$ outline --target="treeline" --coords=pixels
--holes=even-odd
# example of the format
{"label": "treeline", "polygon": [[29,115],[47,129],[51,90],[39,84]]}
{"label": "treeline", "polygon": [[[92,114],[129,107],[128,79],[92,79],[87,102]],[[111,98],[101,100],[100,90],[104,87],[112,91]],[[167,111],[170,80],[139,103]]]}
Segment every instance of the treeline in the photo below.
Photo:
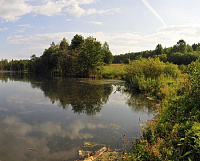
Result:
{"label": "treeline", "polygon": [[88,77],[92,75],[101,74],[100,67],[105,64],[111,64],[113,60],[113,56],[109,48],[109,46],[106,41],[103,45],[95,38],[91,37],[84,39],[84,37],[76,34],[71,41],[70,45],[64,37],[59,44],[51,43],[49,48],[45,50],[41,56],[37,57],[36,55],[32,55],[30,60],[16,60],[12,61],[4,60],[0,61],[0,70],[15,71],[20,71],[29,73],[37,75],[40,74],[47,74],[63,76],[86,77]]}
{"label": "treeline", "polygon": [[141,58],[150,58],[148,57],[159,58],[164,62],[170,62],[179,65],[187,65],[196,60],[200,57],[200,43],[191,45],[191,46],[188,44],[183,40],[179,40],[174,46],[166,48],[167,47],[163,48],[161,44],[158,44],[154,50],[145,51],[133,53],[134,52],[119,55],[115,55],[114,58],[113,62],[114,64],[123,63],[129,63],[129,60],[135,60]]}
{"label": "treeline", "polygon": [[29,62],[30,64],[29,60],[13,60],[9,61],[6,59],[2,59],[0,62],[0,70],[7,71],[14,71],[23,72],[27,70],[28,68]]}

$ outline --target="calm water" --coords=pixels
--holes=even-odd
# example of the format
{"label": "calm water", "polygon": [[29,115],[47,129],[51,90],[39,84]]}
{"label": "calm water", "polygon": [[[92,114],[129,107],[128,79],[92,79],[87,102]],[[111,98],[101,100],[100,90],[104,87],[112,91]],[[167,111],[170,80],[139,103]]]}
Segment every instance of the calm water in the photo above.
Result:
{"label": "calm water", "polygon": [[71,160],[78,159],[78,150],[82,149],[85,141],[95,142],[109,146],[113,149],[129,149],[136,138],[140,135],[141,131],[140,124],[147,120],[152,119],[155,112],[151,109],[152,105],[141,95],[132,95],[123,90],[123,82],[109,81],[107,83],[100,81],[92,81],[81,79],[49,79],[10,77],[0,76],[0,161],[47,160]]}

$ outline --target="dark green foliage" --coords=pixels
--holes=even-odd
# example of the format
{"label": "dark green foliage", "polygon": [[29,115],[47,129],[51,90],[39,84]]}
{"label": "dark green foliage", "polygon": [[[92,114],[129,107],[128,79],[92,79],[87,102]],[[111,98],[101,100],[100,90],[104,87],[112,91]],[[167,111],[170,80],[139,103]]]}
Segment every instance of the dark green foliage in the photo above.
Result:
{"label": "dark green foliage", "polygon": [[64,37],[59,46],[59,50],[64,52],[69,49],[68,48],[69,45],[66,39]]}
{"label": "dark green foliage", "polygon": [[177,50],[177,52],[185,53],[186,51],[186,42],[185,41],[181,39],[181,40],[178,41],[176,46]]}
{"label": "dark green foliage", "polygon": [[51,102],[54,103],[58,103],[60,107],[67,108],[71,105],[73,112],[78,113],[85,113],[88,115],[94,115],[100,112],[103,106],[108,100],[109,96],[112,92],[112,88],[107,85],[97,85],[85,83],[78,79],[58,78],[43,78],[44,83],[37,83],[40,82],[39,78],[30,79],[32,87],[41,89],[46,97],[50,98]]}
{"label": "dark green foliage", "polygon": [[189,77],[191,84],[191,88],[192,92],[191,93],[192,97],[195,102],[196,105],[199,105],[199,109],[200,107],[200,60],[199,60],[195,62],[194,62],[189,65],[189,71],[190,75]]}
{"label": "dark green foliage", "polygon": [[196,44],[194,44],[196,43],[192,44],[193,51],[197,51],[197,47],[199,47],[200,45],[200,43]]}
{"label": "dark green foliage", "polygon": [[3,60],[3,58],[1,62],[0,60],[0,70],[9,71],[14,71],[23,72],[27,72],[27,69],[29,65],[29,60],[22,60],[16,61],[18,60],[13,60],[9,62],[8,61],[7,59]]}
{"label": "dark green foliage", "polygon": [[173,63],[176,64],[180,65],[182,64],[187,65],[191,63],[193,61],[197,60],[199,58],[200,54],[196,53],[197,52],[187,53],[183,53],[178,52],[171,54],[168,59],[168,61]]}
{"label": "dark green foliage", "polygon": [[161,62],[158,58],[154,59],[153,58],[149,58],[147,59],[143,59],[132,61],[127,67],[126,74],[127,72],[126,80],[128,84],[129,88],[133,89],[131,90],[141,91],[149,94],[155,96],[160,99],[171,96],[174,92],[170,87],[173,86],[175,89],[177,85],[176,79],[180,74],[180,72],[177,65]]}
{"label": "dark green foliage", "polygon": [[114,59],[112,54],[109,48],[109,46],[107,42],[105,42],[102,47],[103,57],[103,59],[104,63],[109,64],[111,64],[113,60]]}
{"label": "dark green foliage", "polygon": [[161,44],[159,44],[156,46],[155,53],[157,55],[164,53],[163,52],[163,48]]}
{"label": "dark green foliage", "polygon": [[193,52],[193,50],[192,45],[191,47],[188,43],[186,47],[186,52],[188,53]]}
{"label": "dark green foliage", "polygon": [[46,49],[40,57],[36,57],[36,55],[32,55],[30,60],[13,60],[9,62],[5,60],[0,61],[0,70],[4,70],[17,71],[24,72],[25,71],[31,74],[39,75],[42,74],[46,74],[56,76],[84,77],[88,77],[97,75],[101,74],[101,70],[100,66],[104,64],[108,64],[112,63],[113,57],[111,52],[107,43],[102,44],[93,37],[89,37],[85,39],[80,35],[75,35],[72,40],[70,46],[67,41],[64,37],[61,42],[56,45],[53,41],[48,49]]}
{"label": "dark green foliage", "polygon": [[64,46],[59,47],[59,46],[54,44],[53,42],[47,50],[46,48],[43,54],[40,58],[41,62],[41,64],[38,62],[36,62],[36,65],[40,65],[38,66],[42,65],[43,67],[38,69],[38,70],[35,71],[38,73],[44,73],[53,71],[53,69],[57,67],[58,57],[57,57],[59,50],[59,48],[64,48]]}
{"label": "dark green foliage", "polygon": [[167,54],[162,54],[158,55],[155,55],[154,58],[159,58],[161,61],[166,62],[167,62]]}
{"label": "dark green foliage", "polygon": [[144,129],[143,137],[134,145],[133,151],[133,155],[136,160],[178,160],[182,161],[187,160],[199,160],[200,156],[200,100],[200,64],[199,59],[188,66],[188,71],[189,75],[182,84],[180,84],[175,93],[170,97],[162,101],[162,108],[159,114],[153,120],[149,122]]}
{"label": "dark green foliage", "polygon": [[98,66],[102,64],[103,60],[103,56],[102,52],[101,43],[96,40],[96,39],[92,37],[88,37],[85,41],[83,45],[82,50],[78,56],[78,60],[77,58],[79,68],[78,75],[79,75],[83,77],[89,77],[90,74],[94,75],[97,71],[96,71]]}
{"label": "dark green foliage", "polygon": [[76,34],[71,41],[70,48],[70,49],[74,50],[75,49],[79,49],[84,42],[84,38],[80,35]]}
{"label": "dark green foliage", "polygon": [[193,61],[197,60],[200,56],[200,44],[193,44],[191,47],[188,43],[186,46],[186,42],[183,40],[179,40],[176,45],[172,46],[174,47],[163,48],[161,44],[158,44],[155,49],[156,50],[145,51],[133,53],[134,52],[118,55],[114,56],[113,64],[114,63],[129,63],[129,59],[131,60],[135,60],[139,58],[150,58],[148,57],[160,58],[160,60],[166,62],[168,61],[178,65],[185,64],[183,65],[187,65],[189,64]]}

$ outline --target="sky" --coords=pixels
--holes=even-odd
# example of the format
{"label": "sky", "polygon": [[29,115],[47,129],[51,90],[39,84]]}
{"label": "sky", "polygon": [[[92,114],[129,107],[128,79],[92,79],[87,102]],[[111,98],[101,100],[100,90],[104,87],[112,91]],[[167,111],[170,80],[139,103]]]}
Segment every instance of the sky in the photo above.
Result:
{"label": "sky", "polygon": [[179,39],[184,39],[187,44],[191,44],[200,42],[200,0],[0,0],[0,59],[18,59],[29,59],[31,55],[41,56],[44,50],[49,47],[52,42],[59,43],[65,37],[69,44],[75,34],[80,34],[85,38],[92,36],[102,43],[106,42],[109,44],[111,52],[115,55],[131,52],[135,52],[155,49],[157,44],[162,44],[163,47],[167,47],[175,45]]}

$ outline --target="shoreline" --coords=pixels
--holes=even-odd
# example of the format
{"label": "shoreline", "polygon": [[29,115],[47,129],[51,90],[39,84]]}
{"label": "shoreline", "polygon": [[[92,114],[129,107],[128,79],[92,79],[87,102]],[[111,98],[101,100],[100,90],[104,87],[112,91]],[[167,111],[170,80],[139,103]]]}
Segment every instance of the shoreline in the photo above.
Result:
{"label": "shoreline", "polygon": [[0,73],[13,73],[13,71],[4,71],[0,70]]}

